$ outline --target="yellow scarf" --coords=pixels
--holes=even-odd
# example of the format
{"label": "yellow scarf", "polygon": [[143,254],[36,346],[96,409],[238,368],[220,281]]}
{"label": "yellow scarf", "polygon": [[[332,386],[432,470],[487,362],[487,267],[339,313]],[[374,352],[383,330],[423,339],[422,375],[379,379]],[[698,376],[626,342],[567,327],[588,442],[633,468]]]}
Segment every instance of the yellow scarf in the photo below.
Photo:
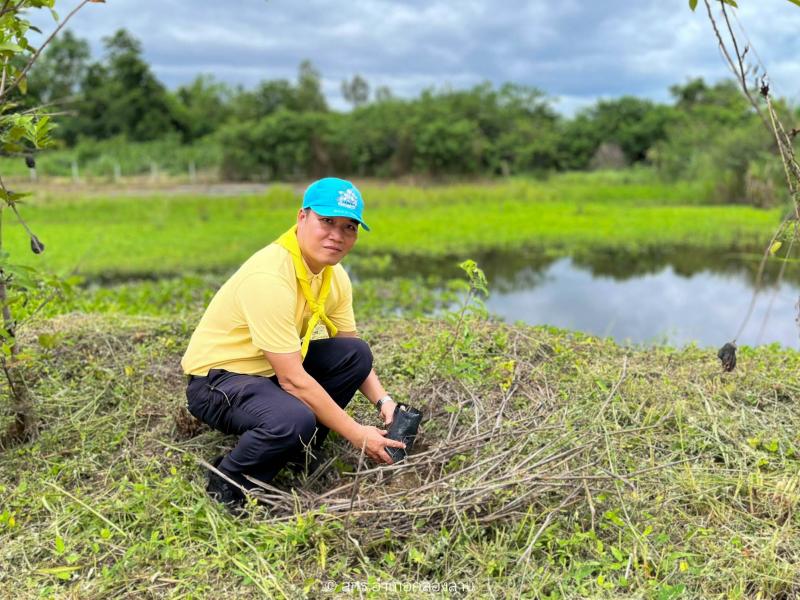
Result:
{"label": "yellow scarf", "polygon": [[276,243],[286,249],[292,256],[295,274],[305,299],[312,313],[301,348],[301,357],[305,359],[313,332],[320,320],[324,323],[330,337],[335,337],[338,330],[325,313],[324,306],[331,289],[331,281],[333,269],[329,266],[324,267],[322,282],[318,298],[314,299],[310,285],[310,276],[302,257],[296,234],[298,225],[295,225],[277,239]]}

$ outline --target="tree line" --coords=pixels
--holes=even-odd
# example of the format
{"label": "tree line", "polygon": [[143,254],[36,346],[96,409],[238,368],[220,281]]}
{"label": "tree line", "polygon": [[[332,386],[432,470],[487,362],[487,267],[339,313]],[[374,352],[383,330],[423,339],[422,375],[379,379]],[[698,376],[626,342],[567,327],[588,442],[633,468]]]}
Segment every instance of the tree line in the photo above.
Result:
{"label": "tree line", "polygon": [[[265,80],[252,89],[227,85],[203,74],[189,84],[170,91],[158,80],[143,57],[141,43],[124,29],[104,39],[104,54],[93,61],[87,42],[68,32],[51,44],[30,74],[25,102],[32,105],[51,104],[68,113],[60,117],[56,136],[69,148],[99,140],[120,139],[134,144],[172,137],[184,145],[210,145],[223,178],[238,180],[297,179],[335,173],[352,176],[395,177],[413,173],[435,176],[481,176],[523,174],[649,164],[666,178],[709,178],[721,200],[774,203],[779,175],[773,167],[771,139],[732,81],[710,84],[698,78],[670,87],[673,103],[660,103],[632,96],[602,100],[568,118],[555,111],[554,100],[538,88],[512,83],[496,86],[486,83],[465,90],[430,89],[411,99],[397,98],[386,86],[371,90],[368,81],[357,75],[342,83],[342,95],[353,106],[349,113],[331,110],[321,89],[321,74],[308,60],[300,64],[295,79]],[[783,102],[781,109],[793,123],[798,115]]]}

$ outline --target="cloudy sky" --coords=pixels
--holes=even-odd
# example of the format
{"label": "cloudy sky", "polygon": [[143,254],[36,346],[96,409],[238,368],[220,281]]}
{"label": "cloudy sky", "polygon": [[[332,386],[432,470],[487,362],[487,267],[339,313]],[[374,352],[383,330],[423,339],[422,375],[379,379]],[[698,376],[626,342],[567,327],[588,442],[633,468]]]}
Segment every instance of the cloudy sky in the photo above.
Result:
{"label": "cloudy sky", "polygon": [[[79,36],[88,39],[96,56],[102,53],[102,38],[123,26],[142,41],[145,56],[160,79],[171,88],[187,82],[200,73],[208,73],[220,80],[249,87],[264,79],[295,78],[298,63],[309,58],[322,73],[325,94],[335,108],[345,108],[340,92],[340,81],[359,73],[373,86],[388,85],[396,95],[410,97],[431,86],[468,87],[487,80],[498,84],[511,81],[538,87],[557,99],[556,108],[567,114],[600,98],[632,94],[663,101],[669,100],[668,87],[696,75],[713,81],[727,75],[701,1],[696,14],[689,10],[687,0],[460,0],[338,0],[107,0],[107,4],[89,4],[75,16],[69,27]],[[738,21],[770,74],[776,92],[800,104],[800,8],[784,0],[739,0]],[[56,4],[62,19],[77,1],[63,0]],[[49,18],[34,20],[48,30],[55,23]]]}

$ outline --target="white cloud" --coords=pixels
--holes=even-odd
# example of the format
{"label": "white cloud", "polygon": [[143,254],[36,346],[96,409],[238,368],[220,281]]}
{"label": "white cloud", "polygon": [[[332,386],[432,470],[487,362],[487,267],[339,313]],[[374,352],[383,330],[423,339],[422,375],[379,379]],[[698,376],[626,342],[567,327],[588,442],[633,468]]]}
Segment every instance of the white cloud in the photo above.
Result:
{"label": "white cloud", "polygon": [[[510,80],[539,87],[552,96],[563,97],[562,107],[580,107],[598,98],[629,94],[666,99],[668,86],[685,81],[688,76],[702,76],[714,80],[727,75],[702,6],[693,14],[685,1],[641,0],[598,0],[593,2],[538,0],[510,0],[502,4],[485,0],[408,0],[353,0],[349,2],[272,0],[114,0],[106,4],[90,4],[77,15],[70,26],[78,35],[89,39],[96,54],[102,51],[101,38],[124,26],[142,41],[145,55],[159,77],[170,87],[192,80],[199,72],[208,72],[225,81],[251,86],[268,77],[293,77],[301,60],[308,58],[321,70],[332,105],[340,106],[339,81],[360,72],[373,85],[390,85],[399,96],[412,96],[433,85],[469,86],[487,80],[498,84]],[[742,0],[739,18],[772,76],[774,90],[796,99],[800,93],[800,68],[794,60],[800,52],[800,8],[784,0]],[[71,0],[58,5],[62,16],[78,2]],[[33,19],[47,29],[53,28],[48,15]]]}

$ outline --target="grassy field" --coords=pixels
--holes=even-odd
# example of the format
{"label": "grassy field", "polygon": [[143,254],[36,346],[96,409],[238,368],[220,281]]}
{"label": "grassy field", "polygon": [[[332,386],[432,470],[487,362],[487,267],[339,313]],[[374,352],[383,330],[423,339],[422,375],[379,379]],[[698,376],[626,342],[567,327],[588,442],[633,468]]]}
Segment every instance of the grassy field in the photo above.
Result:
{"label": "grassy field", "polygon": [[[200,142],[190,145],[182,144],[178,136],[147,142],[132,143],[123,139],[112,139],[100,141],[84,140],[75,148],[51,149],[38,155],[36,159],[36,170],[39,181],[43,180],[69,182],[74,178],[73,165],[77,166],[79,180],[95,183],[126,179],[132,176],[182,177],[188,180],[190,176],[189,165],[194,165],[195,175],[203,179],[211,175],[215,176],[220,162],[222,149],[218,144]],[[30,171],[22,157],[11,158],[4,157],[0,159],[0,171],[7,180],[28,182],[30,178]]]}
{"label": "grassy field", "polygon": [[[397,397],[423,407],[426,419],[416,460],[400,470],[367,470],[357,479],[358,455],[336,439],[332,446],[338,458],[325,483],[282,480],[268,507],[252,506],[246,518],[234,518],[205,496],[199,459],[209,459],[233,441],[186,420],[179,359],[195,320],[70,314],[26,331],[25,341],[39,353],[27,369],[43,426],[36,442],[0,454],[0,596],[91,598],[126,597],[332,597],[337,586],[341,596],[390,597],[502,597],[513,588],[527,597],[764,598],[793,597],[800,581],[799,454],[797,399],[800,389],[800,355],[771,347],[743,351],[737,372],[721,375],[715,356],[695,348],[629,351],[600,340],[543,328],[509,327],[469,316],[457,329],[455,319],[412,321],[397,319],[368,323],[364,332],[377,357],[377,368]],[[354,413],[367,423],[375,417],[364,400],[355,399]],[[423,586],[448,585],[449,593],[426,593]]]}
{"label": "grassy field", "polygon": [[[417,277],[365,278],[356,283],[356,310],[362,334],[372,346],[379,374],[394,396],[423,409],[425,420],[415,456],[402,468],[372,468],[335,435],[330,441],[335,460],[320,479],[281,477],[272,491],[238,519],[205,496],[203,462],[235,442],[198,424],[186,413],[180,358],[210,296],[239,262],[288,227],[300,201],[295,188],[275,186],[262,196],[38,194],[20,209],[48,249],[35,258],[16,224],[5,229],[13,260],[34,258],[50,270],[81,272],[91,283],[38,309],[40,297],[17,308],[25,378],[35,398],[41,428],[32,442],[0,450],[0,598],[329,598],[477,598],[518,596],[534,598],[791,598],[800,593],[800,420],[800,353],[773,346],[740,349],[736,371],[723,374],[712,351],[690,348],[628,348],[573,332],[493,322],[474,304],[460,312],[451,308],[466,284]],[[371,233],[362,233],[352,259],[380,274],[394,258],[466,258],[485,250],[539,249],[554,255],[686,247],[710,251],[763,246],[778,223],[780,211],[707,205],[700,185],[659,185],[645,173],[565,175],[541,182],[418,187],[364,183]],[[350,409],[361,422],[374,423],[375,412],[359,397]],[[0,410],[0,430],[10,418]]]}
{"label": "grassy field", "polygon": [[[778,209],[766,211],[742,206],[701,206],[702,192],[698,186],[614,181],[607,177],[565,177],[546,182],[514,181],[504,184],[420,188],[396,186],[364,187],[368,208],[365,214],[373,232],[361,232],[354,258],[377,255],[466,258],[489,250],[539,249],[554,254],[569,254],[597,248],[637,251],[685,246],[722,249],[763,247],[782,216]],[[49,249],[38,258],[31,255],[27,238],[21,226],[11,222],[5,235],[13,259],[61,273],[78,272],[91,278],[108,279],[225,271],[238,265],[253,252],[277,237],[292,223],[301,198],[292,188],[277,186],[258,196],[210,197],[201,195],[93,197],[63,197],[48,192],[21,207],[27,222]]]}

